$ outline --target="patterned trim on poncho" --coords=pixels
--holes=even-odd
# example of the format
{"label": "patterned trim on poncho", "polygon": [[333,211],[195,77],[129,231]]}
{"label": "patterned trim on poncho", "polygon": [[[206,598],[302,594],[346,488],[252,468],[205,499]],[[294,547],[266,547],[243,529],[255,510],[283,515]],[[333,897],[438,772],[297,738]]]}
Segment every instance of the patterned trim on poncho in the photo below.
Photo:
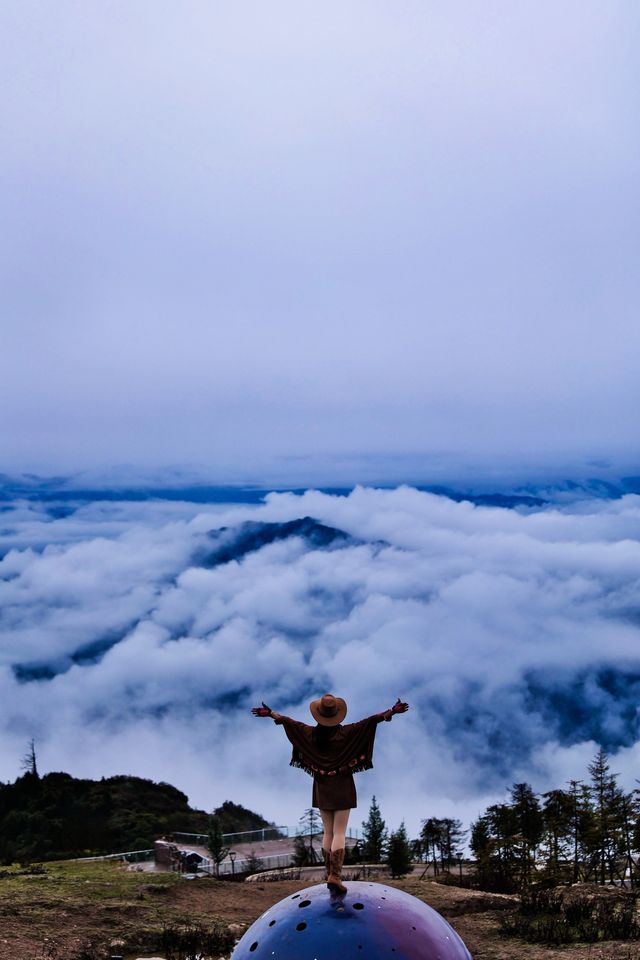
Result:
{"label": "patterned trim on poncho", "polygon": [[314,727],[286,717],[280,717],[276,722],[284,727],[285,733],[293,747],[290,765],[302,769],[310,775],[320,777],[329,777],[348,772],[355,773],[373,768],[372,758],[377,725],[385,716],[376,715],[355,723],[336,727],[334,737],[327,740],[322,751],[314,739]]}

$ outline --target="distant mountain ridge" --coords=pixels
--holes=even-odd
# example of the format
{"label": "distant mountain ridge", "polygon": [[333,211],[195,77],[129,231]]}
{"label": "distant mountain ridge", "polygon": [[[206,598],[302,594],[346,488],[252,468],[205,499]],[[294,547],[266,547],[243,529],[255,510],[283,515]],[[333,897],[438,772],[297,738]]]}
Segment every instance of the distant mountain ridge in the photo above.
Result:
{"label": "distant mountain ridge", "polygon": [[[355,485],[261,486],[234,484],[217,484],[180,477],[163,482],[161,475],[148,482],[111,483],[101,482],[93,474],[85,479],[82,474],[61,475],[49,477],[26,473],[14,474],[0,473],[0,503],[22,500],[55,505],[50,508],[51,516],[64,516],[73,511],[75,505],[103,501],[113,502],[163,500],[178,502],[256,504],[262,503],[267,495],[274,492],[300,495],[310,488],[331,495],[347,496]],[[640,476],[632,475],[610,480],[596,477],[577,479],[559,479],[516,484],[496,483],[494,489],[487,489],[487,482],[477,486],[442,484],[426,484],[422,482],[403,481],[404,485],[460,502],[465,500],[481,506],[512,507],[541,507],[550,502],[584,499],[616,499],[628,494],[640,494]],[[362,485],[384,489],[393,489],[401,484],[371,483]]]}

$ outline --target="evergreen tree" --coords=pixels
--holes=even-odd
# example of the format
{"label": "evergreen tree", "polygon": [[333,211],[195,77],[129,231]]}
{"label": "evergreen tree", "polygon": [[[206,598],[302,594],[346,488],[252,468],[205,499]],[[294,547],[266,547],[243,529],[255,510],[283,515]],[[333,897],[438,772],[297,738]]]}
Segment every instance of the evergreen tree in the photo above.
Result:
{"label": "evergreen tree", "polygon": [[29,742],[27,751],[23,757],[21,765],[23,770],[35,780],[39,780],[39,773],[37,767],[37,760],[35,746],[35,741],[32,737]]}
{"label": "evergreen tree", "polygon": [[449,818],[443,818],[440,822],[441,826],[440,830],[441,862],[450,872],[453,867],[454,859],[458,859],[462,857],[462,850],[468,831],[464,829],[462,823],[459,819]]}
{"label": "evergreen tree", "polygon": [[511,806],[516,832],[514,839],[515,856],[518,863],[520,887],[527,887],[531,881],[531,873],[535,863],[536,849],[543,836],[543,818],[538,799],[530,785],[525,783],[513,784],[511,792]]}
{"label": "evergreen tree", "polygon": [[596,880],[602,884],[608,880],[613,883],[616,858],[625,850],[622,835],[621,810],[621,792],[617,785],[617,775],[611,775],[607,755],[601,747],[588,768],[591,778],[591,794],[593,802],[593,852]]}
{"label": "evergreen tree", "polygon": [[410,841],[413,859],[424,863],[425,857],[428,857],[428,851],[426,851],[425,845],[420,835],[419,837]]}
{"label": "evergreen tree", "polygon": [[571,842],[572,838],[573,800],[569,792],[559,789],[555,789],[543,794],[544,800],[542,812],[544,831],[544,840],[543,847],[546,863],[546,875],[549,880],[558,883],[564,878],[568,879],[566,865],[571,862],[572,849]]}
{"label": "evergreen tree", "polygon": [[427,861],[432,860],[434,869],[434,875],[438,876],[438,856],[442,854],[443,836],[443,821],[437,818],[432,817],[422,821],[421,838],[423,844],[427,855]]}
{"label": "evergreen tree", "polygon": [[404,822],[402,822],[398,830],[392,833],[389,839],[386,856],[386,862],[394,878],[403,876],[410,872],[413,867],[411,849],[408,839]]}
{"label": "evergreen tree", "polygon": [[476,860],[477,878],[479,884],[482,889],[491,889],[494,879],[494,853],[495,845],[487,816],[485,815],[478,818],[471,826],[470,846]]}
{"label": "evergreen tree", "polygon": [[631,889],[635,889],[636,881],[636,865],[632,855],[634,848],[634,835],[633,824],[640,822],[640,807],[637,790],[627,794],[623,794],[621,798],[621,814],[624,851],[624,870],[623,875],[625,882],[628,878]]}
{"label": "evergreen tree", "polygon": [[496,804],[490,806],[485,813],[484,817],[492,845],[489,867],[490,889],[505,892],[511,892],[517,889],[519,876],[519,826],[517,817],[512,806],[508,804]]}
{"label": "evergreen tree", "polygon": [[207,845],[210,856],[216,867],[216,875],[219,876],[219,866],[224,860],[228,853],[230,848],[225,845],[221,824],[219,819],[214,813],[209,817],[208,830],[208,840]]}
{"label": "evergreen tree", "polygon": [[363,858],[365,862],[376,863],[383,862],[388,836],[385,822],[382,818],[381,812],[374,795],[370,806],[368,819],[362,822],[363,836]]}
{"label": "evergreen tree", "polygon": [[[631,831],[631,846],[634,851],[640,851],[640,789],[636,788],[632,793],[633,824]],[[638,868],[640,868],[640,861],[638,864]]]}
{"label": "evergreen tree", "polygon": [[299,820],[302,827],[301,834],[308,836],[308,844],[309,854],[308,863],[314,863],[316,859],[313,844],[313,836],[319,832],[322,826],[320,817],[317,811],[313,808],[307,808]]}
{"label": "evergreen tree", "polygon": [[518,845],[521,839],[517,832],[517,821],[512,808],[507,804],[497,804],[489,807],[479,819],[472,824],[470,845],[476,859],[476,875],[478,884],[483,889],[507,893],[516,891],[522,876],[519,867]]}
{"label": "evergreen tree", "polygon": [[582,875],[581,865],[587,858],[588,838],[592,831],[592,808],[589,788],[580,781],[569,780],[569,792],[571,807],[571,815],[570,838],[572,866],[572,882],[577,883]]}

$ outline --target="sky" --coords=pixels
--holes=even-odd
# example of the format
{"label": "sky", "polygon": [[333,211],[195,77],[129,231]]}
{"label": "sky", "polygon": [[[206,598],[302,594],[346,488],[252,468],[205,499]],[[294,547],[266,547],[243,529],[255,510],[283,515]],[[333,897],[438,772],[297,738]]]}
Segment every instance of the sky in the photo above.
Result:
{"label": "sky", "polygon": [[[361,780],[361,805],[375,792],[390,823],[416,830],[423,815],[457,815],[467,822],[520,778],[541,791],[579,777],[601,743],[630,788],[638,771],[639,385],[640,113],[637,57],[640,9],[635,0],[392,0],[146,1],[4,0],[0,13],[0,780],[15,778],[29,737],[36,738],[42,768],[95,777],[127,772],[171,781],[204,809],[231,798],[277,821],[294,822],[310,800],[310,784],[292,769],[282,732],[249,716],[256,700],[304,719],[309,700],[329,690],[348,699],[351,720],[407,698],[413,710],[379,731],[375,768]],[[268,494],[246,503],[193,503],[193,484],[349,489]],[[464,490],[525,492],[540,497],[536,504],[487,507],[414,488],[442,484]],[[274,527],[309,516],[320,539]],[[140,501],[126,493],[137,485],[157,492]]]}
{"label": "sky", "polygon": [[[347,722],[387,709],[399,697],[411,703],[409,712],[378,728],[373,770],[357,775],[359,805],[350,822],[358,830],[374,794],[391,829],[404,820],[413,837],[428,816],[455,816],[468,825],[491,802],[502,801],[513,782],[530,782],[537,792],[564,786],[569,778],[588,779],[587,766],[601,744],[626,790],[635,787],[640,759],[639,666],[640,495],[578,501],[517,509],[477,506],[403,486],[385,490],[357,486],[349,495],[271,493],[263,504],[205,505],[177,501],[56,503],[19,499],[3,506],[0,542],[0,700],[0,781],[16,778],[29,738],[35,738],[41,773],[59,769],[90,778],[126,773],[174,783],[200,808],[210,810],[230,798],[279,824],[294,825],[311,802],[311,778],[288,765],[292,751],[280,728],[249,713],[262,700],[278,711],[310,723],[309,702],[329,690],[347,699]],[[309,517],[304,527],[284,525]]]}
{"label": "sky", "polygon": [[222,3],[209,0],[110,2],[7,0],[0,10],[1,211],[0,302],[0,439],[3,469],[48,471],[190,465],[226,481],[430,480],[456,468],[474,473],[551,463],[578,472],[595,459],[626,470],[637,455],[639,180],[637,49],[640,12],[634,0],[432,2],[428,0]]}

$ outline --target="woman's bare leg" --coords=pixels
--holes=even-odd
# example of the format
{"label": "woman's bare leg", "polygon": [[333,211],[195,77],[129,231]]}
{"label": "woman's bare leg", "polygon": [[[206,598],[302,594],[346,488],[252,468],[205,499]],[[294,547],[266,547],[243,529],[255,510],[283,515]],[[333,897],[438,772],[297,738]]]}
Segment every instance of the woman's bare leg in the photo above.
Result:
{"label": "woman's bare leg", "polygon": [[330,853],[332,847],[334,832],[334,810],[324,810],[320,809],[324,832],[322,845],[323,849]]}
{"label": "woman's bare leg", "polygon": [[345,840],[350,810],[340,810],[332,811],[333,815],[333,831],[331,848],[326,848],[333,850],[341,850],[345,848]]}

